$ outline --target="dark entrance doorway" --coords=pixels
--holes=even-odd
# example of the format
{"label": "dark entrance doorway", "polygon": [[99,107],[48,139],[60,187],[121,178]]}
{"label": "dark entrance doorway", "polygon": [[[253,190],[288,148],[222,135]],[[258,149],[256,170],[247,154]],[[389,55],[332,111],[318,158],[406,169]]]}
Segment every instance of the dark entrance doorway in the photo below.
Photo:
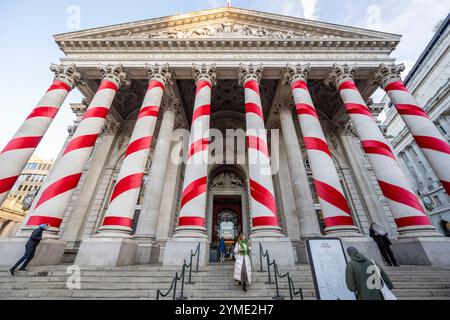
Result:
{"label": "dark entrance doorway", "polygon": [[210,262],[217,262],[219,258],[219,241],[221,237],[225,240],[226,254],[225,256],[226,260],[233,260],[233,253],[234,245],[243,229],[242,218],[242,199],[240,195],[217,195],[213,197],[213,208],[212,212],[213,216],[212,223],[213,224],[210,255]]}

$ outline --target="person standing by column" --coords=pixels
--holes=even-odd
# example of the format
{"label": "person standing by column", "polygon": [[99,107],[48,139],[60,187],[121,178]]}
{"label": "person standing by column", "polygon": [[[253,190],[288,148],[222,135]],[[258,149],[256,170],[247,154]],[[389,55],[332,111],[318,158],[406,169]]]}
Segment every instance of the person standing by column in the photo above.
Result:
{"label": "person standing by column", "polygon": [[386,262],[389,267],[393,265],[398,267],[399,265],[396,260],[394,255],[390,247],[392,244],[388,237],[388,233],[383,226],[373,222],[369,230],[369,234],[374,240],[376,242],[382,256]]}
{"label": "person standing by column", "polygon": [[251,248],[248,242],[245,234],[241,234],[238,239],[235,245],[234,251],[236,260],[235,264],[234,275],[235,280],[239,281],[239,285],[243,284],[243,289],[246,293],[247,290],[246,285],[251,283],[251,268],[250,256]]}
{"label": "person standing by column", "polygon": [[15,276],[16,268],[23,262],[24,262],[22,266],[19,270],[22,271],[27,271],[26,268],[33,258],[37,247],[42,239],[42,235],[44,230],[48,229],[49,225],[47,224],[42,224],[32,232],[30,237],[28,241],[25,246],[25,253],[16,263],[13,267],[9,270],[12,276]]}

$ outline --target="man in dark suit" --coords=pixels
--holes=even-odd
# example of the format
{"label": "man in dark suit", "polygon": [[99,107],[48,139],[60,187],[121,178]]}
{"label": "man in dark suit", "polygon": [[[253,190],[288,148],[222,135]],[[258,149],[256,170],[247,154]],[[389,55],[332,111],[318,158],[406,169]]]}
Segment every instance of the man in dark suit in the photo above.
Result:
{"label": "man in dark suit", "polygon": [[27,266],[33,258],[37,247],[42,239],[42,235],[44,230],[48,229],[49,225],[47,224],[42,224],[33,231],[28,241],[25,246],[25,253],[10,270],[11,275],[14,276],[17,268],[22,262],[24,262],[22,266],[19,270],[22,271],[27,271],[26,268]]}

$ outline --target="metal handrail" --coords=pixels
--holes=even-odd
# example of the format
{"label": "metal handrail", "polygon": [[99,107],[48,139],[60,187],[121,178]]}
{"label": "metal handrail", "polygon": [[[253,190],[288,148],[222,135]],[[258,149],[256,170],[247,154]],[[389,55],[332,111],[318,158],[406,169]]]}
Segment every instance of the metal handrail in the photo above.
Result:
{"label": "metal handrail", "polygon": [[287,278],[290,298],[290,300],[293,300],[295,296],[300,295],[301,300],[304,300],[302,287],[297,290],[295,289],[295,285],[291,276],[289,272],[284,274],[280,274],[275,258],[270,263],[270,256],[268,250],[264,251],[261,243],[259,243],[260,251],[260,271],[258,272],[263,272],[263,266],[262,261],[265,256],[266,258],[267,269],[268,275],[268,282],[265,284],[274,284],[271,279],[270,267],[273,266],[274,270],[274,274],[276,289],[276,295],[272,297],[275,300],[280,300],[284,299],[284,296],[280,295],[279,288],[278,279]]}
{"label": "metal handrail", "polygon": [[[165,297],[169,295],[172,290],[173,292],[173,296],[172,300],[185,300],[189,299],[185,296],[184,297],[185,277],[186,269],[189,268],[189,280],[186,284],[194,284],[192,281],[192,274],[193,258],[197,256],[196,267],[195,273],[199,273],[199,264],[200,246],[199,242],[195,251],[191,250],[190,256],[190,260],[189,264],[186,264],[186,260],[183,261],[183,264],[180,277],[178,276],[179,272],[176,272],[172,280],[170,287],[166,293],[161,293],[161,289],[157,289],[156,300],[159,300],[160,297]],[[176,296],[177,286],[177,281],[181,281],[181,290],[179,298]]]}

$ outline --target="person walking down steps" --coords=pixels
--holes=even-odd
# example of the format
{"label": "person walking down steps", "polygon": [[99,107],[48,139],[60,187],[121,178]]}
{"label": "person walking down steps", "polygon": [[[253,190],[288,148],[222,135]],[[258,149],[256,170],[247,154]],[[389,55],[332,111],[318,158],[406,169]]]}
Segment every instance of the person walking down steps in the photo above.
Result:
{"label": "person walking down steps", "polygon": [[36,249],[42,239],[42,235],[44,230],[48,229],[49,225],[47,224],[42,224],[33,231],[28,241],[25,246],[25,253],[10,270],[11,275],[14,276],[17,268],[22,262],[24,262],[22,266],[19,270],[22,271],[27,271],[26,268],[33,258],[35,254]]}
{"label": "person walking down steps", "polygon": [[392,266],[393,265],[398,267],[399,265],[390,247],[392,244],[388,237],[388,233],[383,226],[376,223],[372,223],[369,232],[370,237],[372,237],[377,244],[378,247],[383,258],[388,266]]}
{"label": "person walking down steps", "polygon": [[237,241],[235,245],[234,251],[236,260],[235,264],[234,275],[235,280],[239,281],[239,285],[243,284],[243,290],[247,291],[246,285],[251,283],[251,268],[250,255],[251,247],[250,247],[245,234],[241,234]]}

